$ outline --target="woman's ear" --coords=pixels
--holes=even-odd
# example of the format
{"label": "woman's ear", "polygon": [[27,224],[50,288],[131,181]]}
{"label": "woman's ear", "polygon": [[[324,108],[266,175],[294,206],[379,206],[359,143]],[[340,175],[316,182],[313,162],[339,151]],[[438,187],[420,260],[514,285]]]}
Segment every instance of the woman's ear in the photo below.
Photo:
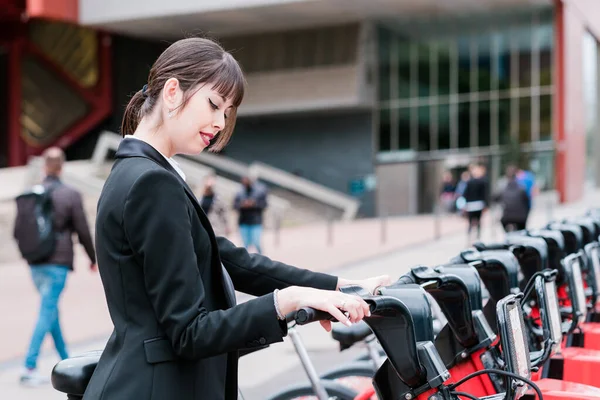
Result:
{"label": "woman's ear", "polygon": [[173,110],[181,104],[182,100],[182,91],[180,87],[178,79],[174,78],[170,78],[165,82],[162,93],[163,101],[168,110],[169,111]]}

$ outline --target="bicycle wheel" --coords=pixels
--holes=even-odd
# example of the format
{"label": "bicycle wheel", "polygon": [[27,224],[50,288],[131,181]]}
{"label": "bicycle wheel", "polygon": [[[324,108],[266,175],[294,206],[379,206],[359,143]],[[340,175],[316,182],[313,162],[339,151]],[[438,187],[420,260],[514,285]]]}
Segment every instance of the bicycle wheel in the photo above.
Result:
{"label": "bicycle wheel", "polygon": [[[269,398],[269,400],[318,400],[311,386],[309,385],[303,385],[301,386],[291,387]],[[330,400],[353,400],[359,393],[347,387],[335,382],[323,380],[322,383],[325,388]]]}
{"label": "bicycle wheel", "polygon": [[327,372],[321,376],[322,379],[326,379],[334,381],[352,389],[360,393],[372,386],[372,378],[376,372],[372,363],[367,361],[355,362],[341,366]]}

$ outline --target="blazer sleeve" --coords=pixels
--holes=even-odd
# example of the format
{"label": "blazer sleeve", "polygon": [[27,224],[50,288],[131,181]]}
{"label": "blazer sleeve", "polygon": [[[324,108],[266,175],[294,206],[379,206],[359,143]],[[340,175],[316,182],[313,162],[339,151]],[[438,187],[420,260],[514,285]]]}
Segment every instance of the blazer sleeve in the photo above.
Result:
{"label": "blazer sleeve", "polygon": [[236,246],[224,237],[216,237],[222,262],[232,279],[233,284],[237,290],[256,296],[262,296],[277,289],[281,289],[291,286],[301,286],[329,290],[335,290],[339,279],[334,276],[298,268],[279,262],[274,261],[265,256],[258,254],[250,254],[245,248]]}
{"label": "blazer sleeve", "polygon": [[208,311],[205,306],[205,295],[204,285],[197,263],[197,258],[210,257],[210,254],[196,254],[191,232],[192,209],[180,182],[168,171],[150,170],[138,178],[131,188],[125,202],[123,220],[126,237],[142,266],[146,291],[160,325],[170,340],[175,354],[186,359],[204,358],[248,347],[248,343],[259,341],[265,344],[282,341],[283,332],[278,321],[272,293],[249,301],[226,310]]}

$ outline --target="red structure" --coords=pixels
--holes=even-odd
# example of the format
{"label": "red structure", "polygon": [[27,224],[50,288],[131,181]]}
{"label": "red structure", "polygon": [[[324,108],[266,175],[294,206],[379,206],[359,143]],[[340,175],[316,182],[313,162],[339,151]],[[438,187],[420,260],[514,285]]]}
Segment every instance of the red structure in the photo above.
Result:
{"label": "red structure", "polygon": [[[97,61],[98,78],[93,86],[85,87],[66,71],[64,66],[34,42],[29,34],[29,25],[37,18],[71,24],[77,21],[77,0],[43,1],[0,0],[0,46],[5,47],[8,55],[7,78],[8,85],[7,124],[8,163],[10,167],[26,164],[28,156],[40,154],[46,147],[55,146],[65,148],[95,127],[111,113],[112,96],[111,61],[111,37],[105,33],[97,32]],[[25,58],[32,59],[84,102],[87,113],[73,122],[59,134],[47,140],[33,141],[27,139],[23,132],[23,88],[24,84],[23,67]]]}
{"label": "red structure", "polygon": [[554,98],[554,113],[556,132],[555,142],[556,156],[556,188],[560,195],[561,202],[570,202],[580,198],[583,192],[585,173],[586,136],[585,127],[585,114],[582,71],[583,57],[583,41],[586,30],[590,31],[596,38],[600,38],[600,2],[593,0],[555,0],[555,10],[556,20],[555,24],[556,84],[556,90]]}

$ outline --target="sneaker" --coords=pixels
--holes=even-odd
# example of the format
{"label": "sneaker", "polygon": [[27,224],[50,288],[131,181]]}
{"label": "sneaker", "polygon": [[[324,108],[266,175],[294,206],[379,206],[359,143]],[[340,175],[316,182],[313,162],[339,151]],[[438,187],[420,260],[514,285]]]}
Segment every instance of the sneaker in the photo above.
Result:
{"label": "sneaker", "polygon": [[25,368],[22,373],[20,377],[20,381],[21,385],[31,387],[36,387],[47,384],[51,381],[48,378],[41,375],[35,369],[31,369]]}

